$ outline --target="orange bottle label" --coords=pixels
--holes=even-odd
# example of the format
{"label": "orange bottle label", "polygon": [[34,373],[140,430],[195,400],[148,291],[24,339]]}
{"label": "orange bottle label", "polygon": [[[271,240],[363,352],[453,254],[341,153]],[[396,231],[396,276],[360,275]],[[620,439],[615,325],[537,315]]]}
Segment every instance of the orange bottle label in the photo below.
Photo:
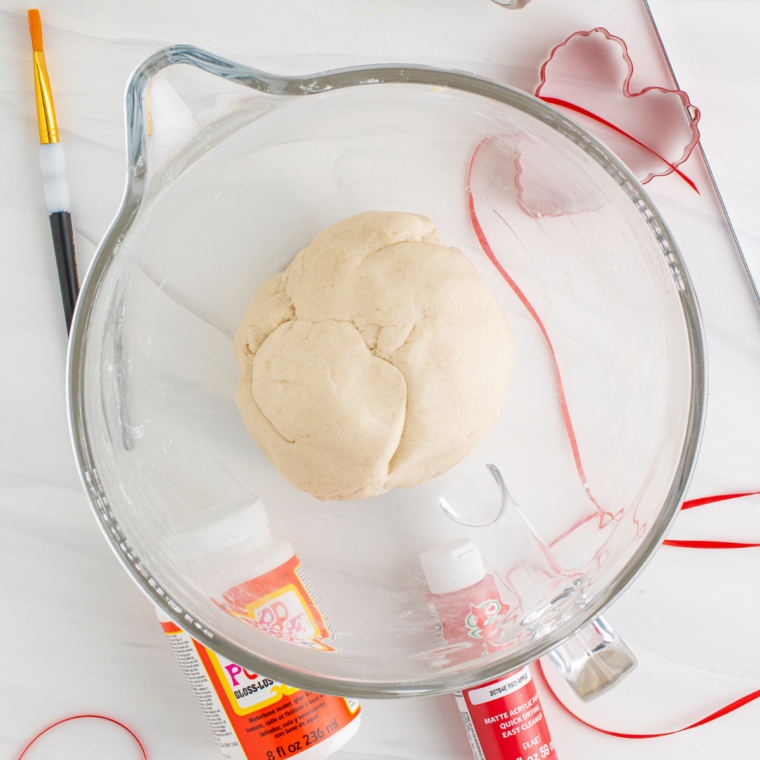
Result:
{"label": "orange bottle label", "polygon": [[223,595],[224,602],[216,602],[218,606],[239,619],[273,636],[302,646],[329,651],[333,651],[333,647],[328,644],[330,633],[323,614],[319,609],[316,594],[297,557],[293,556],[290,560],[266,574],[245,582],[226,591]]}
{"label": "orange bottle label", "polygon": [[[362,709],[356,700],[318,694],[285,685],[257,672],[252,672],[201,645],[173,623],[161,623],[214,731],[223,756],[232,760],[280,760],[294,756],[334,735],[357,717]],[[230,589],[223,594],[224,602],[217,605],[254,627],[298,645],[325,650],[333,650],[326,642],[331,635],[308,578],[303,572],[296,556],[269,573]],[[202,679],[201,668],[213,690],[213,695],[196,686]]]}

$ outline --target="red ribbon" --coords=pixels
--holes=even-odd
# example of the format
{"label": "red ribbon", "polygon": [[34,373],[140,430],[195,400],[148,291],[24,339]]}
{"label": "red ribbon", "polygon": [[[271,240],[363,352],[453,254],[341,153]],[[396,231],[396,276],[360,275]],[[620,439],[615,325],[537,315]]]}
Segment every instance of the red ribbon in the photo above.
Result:
{"label": "red ribbon", "polygon": [[567,101],[551,97],[537,96],[541,100],[550,104],[563,107],[590,118],[608,127],[629,139],[665,163],[670,169],[687,182],[698,194],[700,194],[696,184],[675,166],[635,137],[608,121],[588,110]]}
{"label": "red ribbon", "polygon": [[43,735],[55,727],[69,721],[88,718],[97,719],[107,721],[115,724],[129,733],[137,743],[142,753],[143,760],[147,760],[147,754],[142,744],[136,734],[125,725],[117,720],[105,716],[90,714],[83,714],[62,719],[44,729],[40,732],[28,743],[19,756],[17,760],[22,760],[28,749]]}
{"label": "red ribbon", "polygon": [[[470,219],[481,248],[527,310],[538,326],[549,348],[556,373],[558,392],[565,427],[578,473],[588,497],[601,515],[600,526],[613,515],[602,508],[591,493],[583,468],[578,445],[568,408],[557,360],[549,335],[539,316],[517,284],[509,275],[497,259],[486,238],[477,216],[471,186],[473,167],[476,156],[488,138],[477,145],[470,161],[468,173],[468,195]],[[549,690],[565,711],[589,728],[611,736],[637,739],[663,737],[703,725],[723,716],[760,697],[760,690],[745,696],[699,721],[675,731],[652,734],[630,734],[608,731],[585,722],[561,702],[549,684],[539,661],[535,662]],[[731,549],[759,547],[758,543],[742,543],[717,541],[665,540],[664,545],[683,548],[716,549]],[[681,509],[686,510],[712,503],[756,494],[760,492],[749,492],[705,497],[684,502]],[[592,514],[575,525],[560,538],[566,535],[596,515]],[[613,519],[619,519],[619,512]]]}
{"label": "red ribbon", "polygon": [[760,544],[756,543],[725,542],[721,541],[674,540],[664,540],[663,545],[681,548],[712,549],[730,549],[751,548],[760,547]]}
{"label": "red ribbon", "polygon": [[[749,543],[718,541],[680,540],[664,540],[663,545],[681,548],[712,549],[729,549],[752,548],[760,547],[760,543]],[[748,493],[726,494],[706,497],[685,501],[681,507],[681,511],[717,502],[760,494],[760,492],[746,492]]]}
{"label": "red ribbon", "polygon": [[660,733],[646,734],[632,734],[620,732],[609,731],[593,725],[583,720],[565,705],[559,698],[550,685],[539,660],[535,663],[547,688],[561,707],[573,717],[584,725],[598,732],[615,737],[633,739],[643,739],[663,737],[675,734],[706,724],[726,715],[755,700],[760,698],[760,690],[751,693],[710,714],[706,717],[694,723],[679,729]]}
{"label": "red ribbon", "polygon": [[[614,515],[603,509],[591,492],[584,470],[577,441],[572,423],[555,352],[547,330],[538,314],[526,296],[500,263],[488,242],[477,216],[471,185],[474,162],[480,150],[489,138],[485,138],[476,147],[471,158],[468,170],[468,204],[471,223],[481,248],[527,310],[539,328],[548,346],[556,374],[558,394],[564,423],[577,471],[589,500],[593,503],[601,517],[600,524],[603,525],[611,519],[620,519],[621,511]],[[760,544],[716,541],[664,540],[664,545],[683,548],[717,549],[760,548]],[[756,494],[760,492],[748,492],[746,493],[730,494],[705,497],[684,502],[681,509],[686,510],[707,504]],[[575,525],[560,538],[575,530],[595,515],[590,515]]]}
{"label": "red ribbon", "polygon": [[474,230],[483,251],[531,315],[542,333],[550,351],[556,372],[558,394],[562,411],[563,420],[568,437],[576,467],[587,496],[597,509],[600,514],[600,523],[605,524],[612,519],[618,520],[622,515],[622,511],[615,515],[603,509],[591,492],[586,477],[580,455],[579,448],[570,416],[563,385],[556,357],[550,337],[541,319],[523,292],[498,261],[486,238],[475,211],[473,194],[470,187],[474,162],[479,151],[489,138],[485,138],[477,146],[471,158],[468,174],[468,194],[470,218]]}
{"label": "red ribbon", "polygon": [[716,502],[760,494],[760,491],[756,492],[752,492],[712,496],[695,499],[684,502],[681,508],[683,510],[689,509]]}

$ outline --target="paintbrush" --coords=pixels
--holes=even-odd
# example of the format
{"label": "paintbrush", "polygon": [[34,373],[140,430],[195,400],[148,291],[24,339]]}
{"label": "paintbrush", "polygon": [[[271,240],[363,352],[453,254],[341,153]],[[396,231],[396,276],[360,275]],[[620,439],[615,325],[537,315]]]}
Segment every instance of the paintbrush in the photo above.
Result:
{"label": "paintbrush", "polygon": [[79,291],[79,282],[71,217],[69,210],[69,189],[66,179],[63,147],[60,143],[51,88],[44,54],[40,15],[37,9],[28,10],[29,25],[33,49],[35,87],[40,139],[40,163],[44,180],[44,191],[46,203],[50,214],[50,222],[67,330],[70,330],[75,306]]}

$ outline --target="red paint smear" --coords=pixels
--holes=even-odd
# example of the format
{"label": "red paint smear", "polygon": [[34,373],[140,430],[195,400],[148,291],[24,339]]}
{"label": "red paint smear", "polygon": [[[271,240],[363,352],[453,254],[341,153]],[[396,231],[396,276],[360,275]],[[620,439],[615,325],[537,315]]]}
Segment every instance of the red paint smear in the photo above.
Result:
{"label": "red paint smear", "polygon": [[[491,249],[476,214],[471,186],[473,167],[477,154],[489,138],[485,138],[476,147],[471,158],[468,173],[468,193],[470,218],[474,230],[482,249],[527,310],[539,328],[545,339],[551,354],[557,377],[557,388],[565,427],[568,437],[576,467],[587,496],[597,509],[600,516],[600,529],[613,520],[619,520],[622,516],[622,510],[615,515],[603,509],[591,492],[584,470],[580,455],[579,449],[570,416],[562,381],[553,345],[546,329],[541,319],[523,292],[502,266]],[[586,518],[581,522],[585,522],[591,518]]]}
{"label": "red paint smear", "polygon": [[599,116],[581,107],[557,98],[537,96],[544,102],[563,107],[586,116],[610,128],[629,139],[665,163],[669,168],[683,179],[700,195],[699,191],[695,183],[677,168],[677,166],[670,163],[662,156],[631,135],[615,125]]}
{"label": "red paint smear", "polygon": [[574,718],[586,726],[598,732],[615,737],[633,739],[646,739],[662,737],[672,735],[698,727],[713,721],[726,715],[759,698],[760,698],[760,690],[751,693],[735,701],[702,719],[688,726],[672,731],[649,734],[631,734],[606,730],[593,725],[583,720],[562,702],[554,691],[545,675],[541,663],[537,660],[535,664],[544,682],[551,694],[560,706]]}
{"label": "red paint smear", "polygon": [[89,718],[107,721],[113,723],[127,731],[134,739],[137,743],[142,753],[143,759],[147,760],[147,755],[145,749],[139,739],[132,730],[122,723],[114,719],[99,715],[93,715],[88,714],[84,715],[78,715],[63,719],[56,722],[46,728],[36,735],[26,746],[17,759],[22,760],[28,749],[43,735],[55,727],[64,723],[75,720]]}
{"label": "red paint smear", "polygon": [[[612,34],[604,27],[597,27],[589,31],[574,33],[560,44],[553,48],[548,58],[542,65],[540,71],[540,82],[534,94],[540,100],[573,110],[609,127],[637,144],[665,163],[670,169],[662,175],[649,174],[641,183],[646,184],[656,176],[662,176],[674,172],[680,176],[699,194],[696,184],[676,168],[688,159],[699,140],[700,134],[697,126],[701,116],[699,109],[692,105],[688,95],[685,91],[654,86],[648,87],[636,93],[630,92],[630,84],[634,71],[633,63],[624,40]],[[654,91],[677,94],[683,103],[684,109],[694,111],[690,124],[692,139],[687,145],[681,158],[673,164],[669,162],[646,145],[613,124],[585,109],[563,100],[541,96],[540,91],[546,83],[546,69],[553,59],[558,50],[564,47],[576,36],[587,37],[595,33],[601,33],[605,38],[618,44],[628,72],[623,84],[622,91],[624,97],[633,99]]]}

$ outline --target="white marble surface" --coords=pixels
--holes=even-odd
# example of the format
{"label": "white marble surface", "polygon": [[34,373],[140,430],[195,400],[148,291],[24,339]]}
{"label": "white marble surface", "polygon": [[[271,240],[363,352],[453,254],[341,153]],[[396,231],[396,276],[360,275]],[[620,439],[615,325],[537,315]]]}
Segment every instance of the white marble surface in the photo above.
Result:
{"label": "white marble surface", "polygon": [[[0,386],[3,392],[0,419],[0,517],[0,754],[16,759],[27,740],[45,725],[74,713],[99,712],[124,721],[143,738],[150,760],[217,758],[217,750],[147,603],[124,573],[100,535],[79,482],[69,444],[64,393],[66,337],[40,179],[26,7],[0,0],[0,216],[3,232],[0,290]],[[516,52],[504,42],[522,13],[547,14],[547,24],[561,17],[576,30],[596,25],[611,3],[535,0],[527,10],[512,14],[484,0],[306,0],[245,2],[62,0],[41,4],[45,42],[67,154],[80,268],[85,268],[118,206],[124,182],[123,88],[133,67],[150,53],[174,41],[192,43],[277,73],[298,73],[354,63],[408,61],[465,69],[527,87],[509,63]],[[760,659],[755,638],[759,550],[706,553],[664,549],[608,615],[640,657],[641,667],[617,693],[583,710],[585,718],[611,728],[645,731],[679,727],[760,686]],[[760,82],[756,45],[760,3],[749,0],[656,0],[653,5],[680,82],[703,112],[704,145],[748,255],[760,257],[760,151],[755,140]],[[757,463],[760,452],[760,313],[737,260],[710,259],[704,242],[689,234],[689,212],[664,191],[656,198],[674,226],[695,280],[707,324],[711,394],[704,446],[689,496],[760,488]],[[715,723],[677,736],[640,742],[602,736],[568,717],[546,693],[543,704],[561,759],[754,757],[760,704],[751,705]],[[448,696],[413,700],[365,701],[362,731],[337,757],[465,760],[471,756],[452,700]],[[129,737],[108,724],[72,723],[45,737],[26,758],[139,758]],[[678,537],[760,541],[759,497],[682,516],[675,529]],[[527,66],[542,61],[542,52],[525,39],[518,42]]]}

